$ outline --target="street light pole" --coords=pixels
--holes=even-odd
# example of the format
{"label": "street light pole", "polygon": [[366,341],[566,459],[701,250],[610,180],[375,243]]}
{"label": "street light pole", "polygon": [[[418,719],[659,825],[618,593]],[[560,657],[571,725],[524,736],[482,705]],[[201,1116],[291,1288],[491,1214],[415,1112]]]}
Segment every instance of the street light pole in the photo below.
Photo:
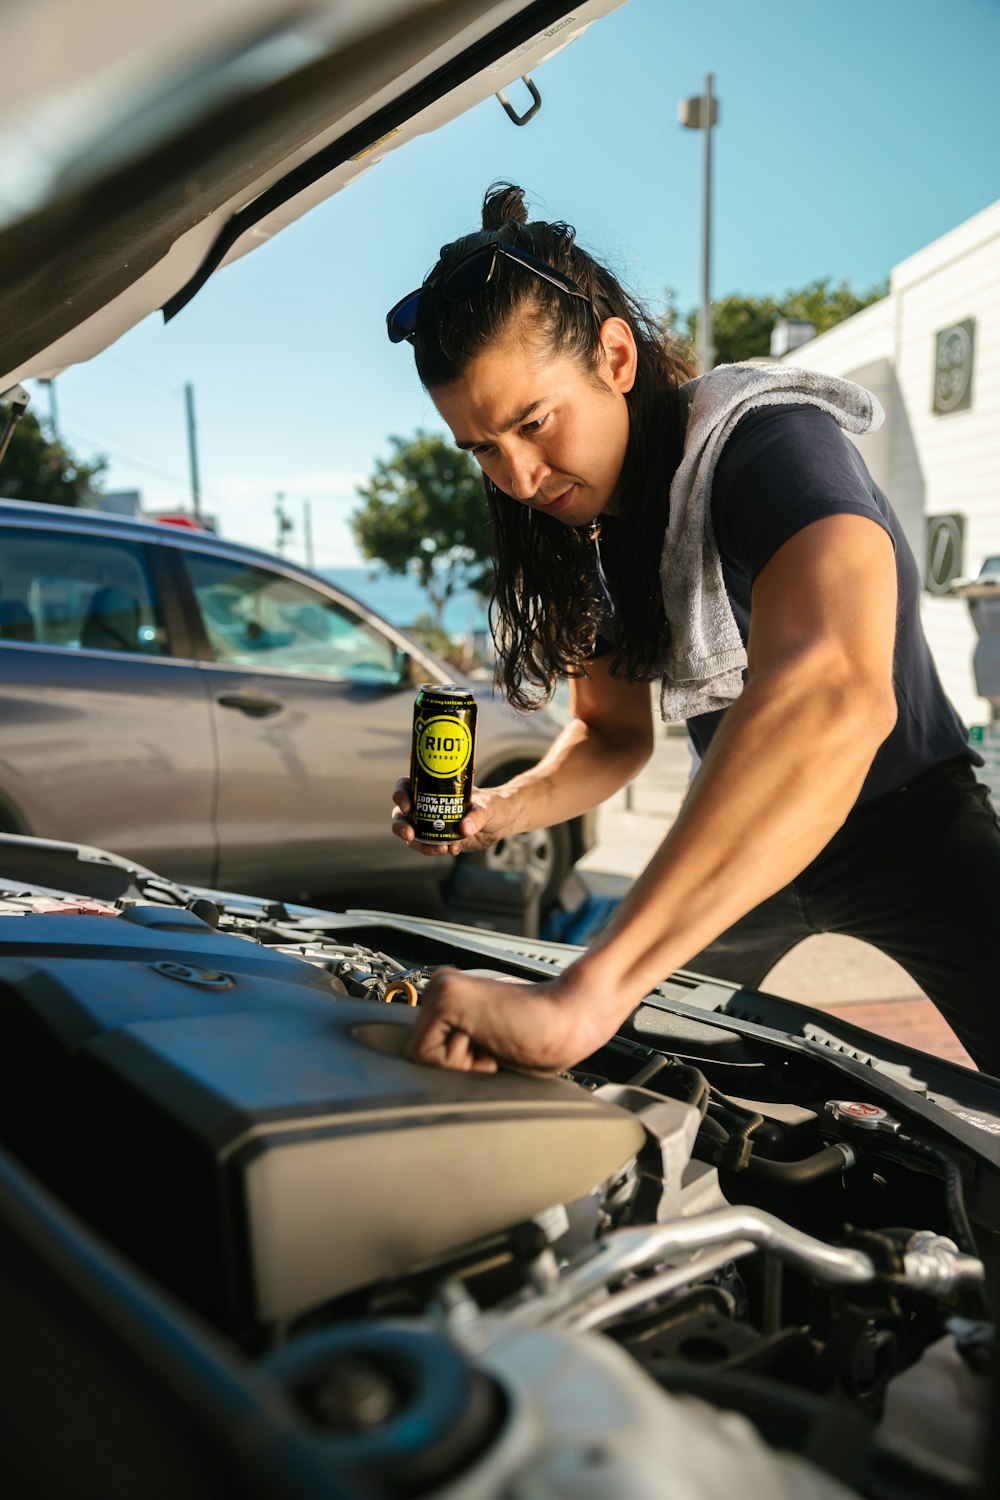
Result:
{"label": "street light pole", "polygon": [[196,519],[201,519],[200,486],[196,431],[194,395],[193,383],[187,382],[184,387],[191,491],[193,513]]}
{"label": "street light pole", "polygon": [[712,369],[715,363],[715,352],[712,321],[711,286],[711,230],[712,226],[711,199],[712,137],[714,97],[712,92],[713,74],[708,72],[705,76],[705,89],[702,99],[702,107],[704,138],[703,260],[702,267],[701,322],[698,354],[700,371],[704,373]]}
{"label": "street light pole", "polygon": [[700,373],[705,373],[714,367],[715,355],[712,321],[711,290],[711,185],[712,163],[712,128],[718,123],[719,115],[718,101],[713,94],[713,73],[706,73],[703,95],[681,100],[678,109],[679,122],[684,128],[704,130],[703,244],[701,302],[697,322],[696,351]]}

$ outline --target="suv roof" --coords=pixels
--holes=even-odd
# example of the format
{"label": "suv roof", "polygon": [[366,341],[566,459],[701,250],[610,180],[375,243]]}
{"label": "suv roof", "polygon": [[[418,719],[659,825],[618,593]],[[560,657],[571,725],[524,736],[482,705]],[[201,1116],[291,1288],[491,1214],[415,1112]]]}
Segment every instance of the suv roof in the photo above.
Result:
{"label": "suv roof", "polygon": [[[0,498],[0,527],[8,523],[37,525],[57,531],[74,530],[92,531],[106,535],[111,531],[132,539],[182,548],[196,548],[201,551],[216,550],[228,556],[238,555],[248,561],[291,572],[323,578],[295,561],[239,541],[219,536],[211,531],[170,525],[151,519],[129,517],[103,511]],[[338,591],[350,598],[349,592],[336,585]]]}

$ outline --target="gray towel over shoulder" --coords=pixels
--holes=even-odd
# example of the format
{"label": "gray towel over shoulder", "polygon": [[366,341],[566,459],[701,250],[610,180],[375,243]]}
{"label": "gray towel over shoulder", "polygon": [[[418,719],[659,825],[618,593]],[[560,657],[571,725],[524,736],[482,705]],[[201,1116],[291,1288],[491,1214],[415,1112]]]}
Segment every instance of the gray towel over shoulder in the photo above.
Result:
{"label": "gray towel over shoulder", "polygon": [[661,711],[664,722],[675,722],[727,707],[742,691],[746,654],[727,594],[711,518],[712,481],[724,444],[741,418],[758,407],[780,404],[812,404],[831,414],[845,431],[858,434],[876,430],[885,418],[877,398],[857,384],[820,373],[761,360],[721,366],[680,388],[689,408],[683,454],[670,489],[670,512],[659,573],[672,646],[662,668]]}

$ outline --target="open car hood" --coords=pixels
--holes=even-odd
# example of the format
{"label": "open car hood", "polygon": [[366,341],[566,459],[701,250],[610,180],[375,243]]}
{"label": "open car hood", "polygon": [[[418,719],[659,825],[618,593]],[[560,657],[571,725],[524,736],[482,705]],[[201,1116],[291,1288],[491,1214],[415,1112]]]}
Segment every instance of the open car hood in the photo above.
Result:
{"label": "open car hood", "polygon": [[177,0],[168,8],[105,0],[82,7],[73,0],[20,0],[3,15],[4,85],[0,117],[0,394],[27,377],[48,377],[97,353],[157,308],[169,318],[181,310],[214,271],[261,243],[416,134],[428,132],[523,76],[624,0],[494,0],[211,0]]}
{"label": "open car hood", "polygon": [[0,1314],[6,1425],[0,1471],[5,1496],[250,1496],[263,1500],[492,1500],[529,1493],[557,1500],[733,1495],[745,1500],[972,1500],[998,1491],[985,1440],[1000,1422],[1000,1383],[988,1379],[1000,1251],[1000,1082],[882,1041],[783,1001],[679,972],[654,989],[603,1048],[559,1077],[448,1072],[411,1063],[404,1052],[423,986],[442,963],[540,983],[580,951],[518,936],[371,911],[328,912],[183,887],[100,850],[4,835],[0,840]]}

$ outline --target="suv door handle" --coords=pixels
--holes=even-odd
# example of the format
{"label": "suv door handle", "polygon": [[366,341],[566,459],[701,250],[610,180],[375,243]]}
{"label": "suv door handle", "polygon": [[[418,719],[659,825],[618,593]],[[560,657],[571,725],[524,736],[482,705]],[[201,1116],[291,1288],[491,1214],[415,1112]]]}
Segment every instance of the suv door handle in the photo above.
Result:
{"label": "suv door handle", "polygon": [[282,700],[265,695],[246,692],[220,694],[216,700],[220,706],[237,709],[252,717],[265,717],[281,711],[284,706]]}

